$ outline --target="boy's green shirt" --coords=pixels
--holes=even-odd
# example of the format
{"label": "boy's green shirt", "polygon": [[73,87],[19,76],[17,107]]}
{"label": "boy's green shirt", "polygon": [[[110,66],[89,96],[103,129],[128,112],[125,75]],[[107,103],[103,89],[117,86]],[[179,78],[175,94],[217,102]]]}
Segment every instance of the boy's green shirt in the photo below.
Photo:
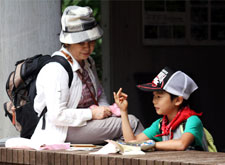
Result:
{"label": "boy's green shirt", "polygon": [[[202,145],[203,129],[203,125],[199,117],[194,115],[194,116],[189,117],[186,122],[185,127],[184,133],[188,132],[194,135],[195,139],[193,144],[192,144],[193,146],[198,148],[201,147],[202,149]],[[155,137],[155,135],[157,135],[161,133],[160,126],[160,120],[163,118],[161,118],[159,119],[152,123],[153,124],[142,132],[148,137],[148,138],[153,140],[157,142],[162,141],[162,137]],[[178,127],[179,129],[179,126]]]}

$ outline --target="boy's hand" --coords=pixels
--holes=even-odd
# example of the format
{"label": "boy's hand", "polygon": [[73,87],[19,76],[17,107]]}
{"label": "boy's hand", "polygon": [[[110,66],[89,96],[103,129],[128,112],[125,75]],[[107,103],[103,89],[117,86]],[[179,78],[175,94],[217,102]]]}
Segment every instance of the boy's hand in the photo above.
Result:
{"label": "boy's hand", "polygon": [[115,103],[117,104],[121,111],[127,111],[128,103],[127,99],[128,95],[122,92],[122,88],[120,88],[117,93],[113,92]]}

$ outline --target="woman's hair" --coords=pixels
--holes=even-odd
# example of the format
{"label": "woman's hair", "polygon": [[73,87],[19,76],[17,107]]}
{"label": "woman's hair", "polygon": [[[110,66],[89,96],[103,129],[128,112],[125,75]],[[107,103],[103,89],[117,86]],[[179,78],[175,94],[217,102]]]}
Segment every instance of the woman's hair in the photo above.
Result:
{"label": "woman's hair", "polygon": [[[179,110],[184,108],[185,106],[189,106],[189,101],[184,99],[183,100],[183,101],[179,108]],[[179,96],[175,95],[169,93],[171,100],[175,99],[175,98]]]}
{"label": "woman's hair", "polygon": [[62,43],[62,45],[64,48],[68,48],[69,44]]}

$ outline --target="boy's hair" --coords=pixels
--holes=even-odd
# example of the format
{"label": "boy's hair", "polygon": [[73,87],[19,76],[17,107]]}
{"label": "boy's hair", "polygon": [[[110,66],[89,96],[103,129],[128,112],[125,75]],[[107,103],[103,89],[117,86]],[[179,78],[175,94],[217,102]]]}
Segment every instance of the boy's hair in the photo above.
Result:
{"label": "boy's hair", "polygon": [[[179,108],[179,110],[185,108],[183,107],[189,106],[189,101],[184,99],[183,100],[183,101]],[[167,92],[170,96],[171,100],[171,101],[178,97],[179,97],[179,96],[171,94]]]}
{"label": "boy's hair", "polygon": [[[179,97],[179,96],[172,94],[164,90],[160,91],[158,91],[156,92],[161,93],[165,92],[169,94],[170,96],[171,101],[172,101],[176,98]],[[183,101],[181,105],[179,106],[179,110],[185,108],[183,107],[189,106],[189,101],[184,99],[183,100]]]}

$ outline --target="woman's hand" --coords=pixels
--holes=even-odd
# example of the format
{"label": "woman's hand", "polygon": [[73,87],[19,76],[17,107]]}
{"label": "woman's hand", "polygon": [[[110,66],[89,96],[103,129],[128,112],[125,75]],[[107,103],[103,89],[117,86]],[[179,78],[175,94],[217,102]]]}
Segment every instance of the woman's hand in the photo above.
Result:
{"label": "woman's hand", "polygon": [[91,106],[90,108],[92,111],[92,119],[94,120],[98,120],[106,118],[112,115],[112,113],[109,107],[107,106]]}
{"label": "woman's hand", "polygon": [[122,92],[122,88],[120,88],[117,93],[113,92],[114,96],[115,103],[117,104],[121,111],[127,111],[128,106],[128,102],[127,99],[128,95]]}

